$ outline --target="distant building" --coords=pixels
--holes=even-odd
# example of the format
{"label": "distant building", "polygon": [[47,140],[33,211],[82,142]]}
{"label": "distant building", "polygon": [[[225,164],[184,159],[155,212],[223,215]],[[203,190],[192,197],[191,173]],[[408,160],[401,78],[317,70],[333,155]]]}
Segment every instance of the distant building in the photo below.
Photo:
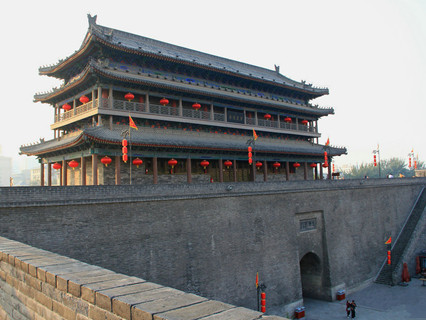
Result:
{"label": "distant building", "polygon": [[13,158],[0,156],[0,186],[9,186],[10,184],[10,179],[12,176],[12,159]]}
{"label": "distant building", "polygon": [[[40,74],[62,79],[64,84],[48,93],[35,94],[35,101],[52,105],[54,139],[21,148],[21,153],[38,158],[43,168],[47,165],[47,185],[51,184],[52,168],[61,172],[61,185],[112,184],[133,183],[137,184],[166,183],[264,181],[306,180],[323,177],[323,162],[331,162],[333,157],[346,153],[346,148],[319,145],[318,120],[334,113],[333,108],[321,108],[310,101],[329,93],[327,88],[318,88],[304,82],[297,82],[280,74],[278,66],[271,70],[185,48],[99,25],[89,14],[89,29],[80,48],[73,54],[54,65],[40,68]],[[127,155],[123,158],[122,141],[124,137],[128,140]],[[130,129],[130,115],[140,130]],[[328,177],[331,178],[331,170],[328,166]],[[253,143],[255,132],[259,138]]]}

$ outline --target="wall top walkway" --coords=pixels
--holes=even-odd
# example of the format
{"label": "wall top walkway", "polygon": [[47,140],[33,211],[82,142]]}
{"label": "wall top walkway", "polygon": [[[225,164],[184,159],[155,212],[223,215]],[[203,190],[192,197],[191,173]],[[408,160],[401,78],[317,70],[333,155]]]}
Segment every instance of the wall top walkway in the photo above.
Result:
{"label": "wall top walkway", "polygon": [[[32,304],[39,302],[50,309],[47,313],[57,313],[65,318],[72,318],[97,319],[100,314],[106,314],[110,320],[111,314],[115,315],[114,319],[130,319],[134,320],[143,319],[172,320],[176,319],[230,320],[234,319],[249,320],[259,319],[268,320],[277,320],[286,318],[274,316],[266,316],[259,312],[208,299],[146,281],[142,279],[117,273],[73,259],[0,237],[0,285],[0,292],[12,286],[11,302],[1,298],[0,313],[20,312],[13,309],[17,306],[12,303],[13,295],[19,295],[22,304],[33,298]],[[26,299],[22,299],[22,295],[26,295]],[[27,307],[31,308],[30,303]]]}
{"label": "wall top walkway", "polygon": [[399,178],[397,179],[362,179],[340,180],[295,181],[277,182],[216,183],[206,184],[186,184],[130,185],[75,186],[27,187],[0,187],[0,208],[36,206],[108,203],[133,202],[161,200],[188,199],[200,198],[246,196],[307,191],[342,190],[348,189],[394,187],[413,185],[426,186],[426,178]]}

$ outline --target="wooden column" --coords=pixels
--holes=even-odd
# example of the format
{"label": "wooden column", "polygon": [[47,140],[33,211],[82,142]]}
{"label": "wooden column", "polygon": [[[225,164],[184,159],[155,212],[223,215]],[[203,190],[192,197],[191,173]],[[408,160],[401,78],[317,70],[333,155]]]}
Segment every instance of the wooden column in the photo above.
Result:
{"label": "wooden column", "polygon": [[321,164],[320,165],[320,180],[323,180],[323,168]]}
{"label": "wooden column", "polygon": [[86,167],[86,158],[82,156],[81,157],[81,182],[80,182],[82,186],[85,186],[87,184]]}
{"label": "wooden column", "polygon": [[187,180],[188,183],[191,183],[192,181],[191,159],[189,156],[186,161]]}
{"label": "wooden column", "polygon": [[219,160],[218,158],[219,164],[219,182],[223,182],[223,160],[221,157]]}
{"label": "wooden column", "polygon": [[318,178],[318,164],[315,168],[315,180],[318,180],[319,176]]}
{"label": "wooden column", "polygon": [[153,157],[152,161],[153,167],[153,182],[154,184],[158,184],[158,161],[157,157]]}
{"label": "wooden column", "polygon": [[182,99],[179,99],[178,104],[178,114],[181,118],[183,115],[183,106]]}
{"label": "wooden column", "polygon": [[40,166],[40,186],[44,186],[44,181],[45,177],[44,170],[44,163],[41,163]]}
{"label": "wooden column", "polygon": [[113,117],[111,114],[109,117],[109,129],[112,130],[113,126]]}
{"label": "wooden column", "polygon": [[237,182],[237,162],[235,159],[233,162],[233,172],[234,182]]}
{"label": "wooden column", "polygon": [[255,162],[254,159],[251,165],[251,181],[255,182],[256,180],[256,169],[257,171],[255,164]]}
{"label": "wooden column", "polygon": [[263,163],[263,168],[264,180],[266,183],[267,179],[267,162],[265,159]]}
{"label": "wooden column", "polygon": [[328,167],[328,174],[327,179],[330,180],[332,179],[332,173],[331,169],[332,165],[331,160]]}
{"label": "wooden column", "polygon": [[113,109],[113,91],[112,87],[109,88],[108,99],[108,107],[109,109]]}
{"label": "wooden column", "polygon": [[100,108],[102,107],[102,88],[99,86],[97,89],[97,95],[98,103],[97,107]]}
{"label": "wooden column", "polygon": [[306,162],[304,162],[304,180],[307,180],[308,174],[308,163]]}
{"label": "wooden column", "polygon": [[121,156],[115,156],[115,185],[121,185],[121,174],[120,169],[121,171]]}
{"label": "wooden column", "polygon": [[52,164],[49,162],[48,161],[47,167],[48,171],[47,173],[48,177],[47,182],[48,186],[51,186],[52,184]]}
{"label": "wooden column", "polygon": [[146,112],[148,112],[149,114],[150,110],[150,105],[149,94],[147,93],[145,98],[146,102]]}
{"label": "wooden column", "polygon": [[286,171],[286,180],[288,181],[290,177],[289,178],[290,172],[289,162],[287,160],[286,162],[286,169],[285,167]]}
{"label": "wooden column", "polygon": [[67,186],[67,163],[64,159],[62,162],[61,174],[62,173],[61,185],[66,186]]}
{"label": "wooden column", "polygon": [[97,163],[97,158],[98,158],[96,154],[93,154],[92,157],[92,177],[93,185],[98,185],[98,180]]}

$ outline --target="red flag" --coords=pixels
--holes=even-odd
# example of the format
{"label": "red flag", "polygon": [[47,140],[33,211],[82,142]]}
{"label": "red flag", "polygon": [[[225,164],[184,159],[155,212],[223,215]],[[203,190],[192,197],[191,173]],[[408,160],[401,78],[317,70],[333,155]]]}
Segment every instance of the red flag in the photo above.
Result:
{"label": "red flag", "polygon": [[130,128],[132,128],[138,130],[138,129],[135,123],[129,114],[129,124]]}
{"label": "red flag", "polygon": [[389,239],[384,243],[387,244],[391,244],[391,240],[392,242],[391,237],[389,237]]}
{"label": "red flag", "polygon": [[257,140],[258,136],[253,128],[253,134],[254,140]]}
{"label": "red flag", "polygon": [[330,145],[330,141],[329,138],[328,138],[325,144],[326,146]]}
{"label": "red flag", "polygon": [[256,288],[258,288],[258,271],[256,274]]}

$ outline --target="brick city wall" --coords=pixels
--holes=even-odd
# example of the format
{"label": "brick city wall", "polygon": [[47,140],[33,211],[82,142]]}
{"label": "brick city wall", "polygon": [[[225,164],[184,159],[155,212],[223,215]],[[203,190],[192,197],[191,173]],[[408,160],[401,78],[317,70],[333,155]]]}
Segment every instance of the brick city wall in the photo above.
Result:
{"label": "brick city wall", "polygon": [[[421,178],[407,179],[386,179],[249,183],[225,183],[162,185],[40,187],[0,188],[0,235],[102,267],[212,299],[256,309],[255,274],[259,272],[260,281],[267,285],[267,302],[269,306],[287,305],[289,310],[303,303],[303,290],[329,300],[334,298],[336,290],[352,288],[375,277],[386,256],[385,239],[397,235],[426,180]],[[301,283],[300,261],[309,252],[319,257],[321,271],[315,282]],[[316,220],[316,229],[305,231],[300,229],[301,221]]]}
{"label": "brick city wall", "polygon": [[159,285],[139,278],[128,276],[101,268],[0,237],[0,319],[4,320],[27,319],[67,319],[71,320],[102,319],[117,320],[121,319],[144,320],[159,319],[199,319],[212,320],[245,319],[250,320],[255,319],[274,320],[285,319],[280,317],[266,316],[259,312],[230,305]]}

